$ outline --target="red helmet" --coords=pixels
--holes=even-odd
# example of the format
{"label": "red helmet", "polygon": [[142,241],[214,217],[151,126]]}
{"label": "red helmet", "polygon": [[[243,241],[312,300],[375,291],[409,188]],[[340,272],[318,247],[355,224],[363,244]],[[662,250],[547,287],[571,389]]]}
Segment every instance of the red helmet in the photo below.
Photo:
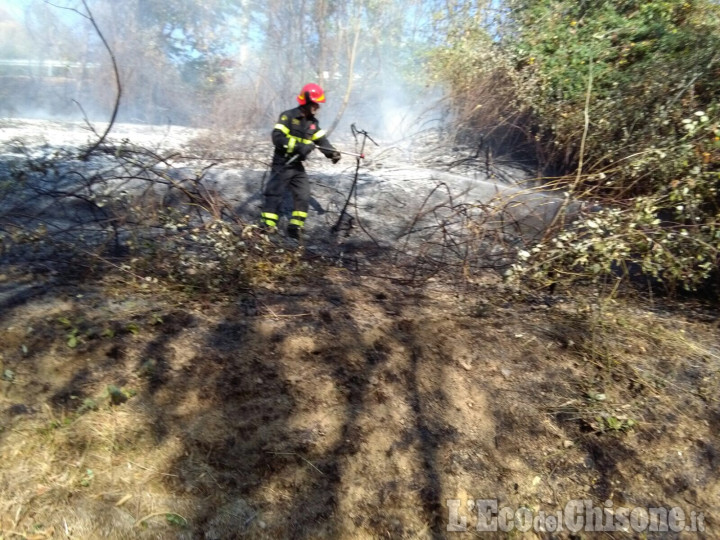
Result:
{"label": "red helmet", "polygon": [[301,90],[300,94],[296,98],[300,105],[306,105],[306,93],[312,102],[319,103],[325,103],[325,97],[323,89],[317,84],[313,83],[309,83],[304,86]]}

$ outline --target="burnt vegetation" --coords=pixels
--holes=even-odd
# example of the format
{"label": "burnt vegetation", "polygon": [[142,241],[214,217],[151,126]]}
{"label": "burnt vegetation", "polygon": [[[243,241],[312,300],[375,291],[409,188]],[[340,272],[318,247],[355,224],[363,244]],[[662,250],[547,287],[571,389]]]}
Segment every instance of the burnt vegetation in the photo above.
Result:
{"label": "burnt vegetation", "polygon": [[[0,535],[27,537],[208,538],[446,538],[449,500],[497,499],[500,505],[553,512],[578,499],[627,507],[679,507],[704,514],[708,539],[717,533],[720,363],[715,289],[718,258],[717,205],[718,158],[716,2],[504,2],[499,14],[483,2],[449,6],[433,20],[447,40],[430,58],[434,73],[451,89],[444,122],[416,131],[334,174],[318,166],[307,238],[300,245],[258,228],[256,211],[272,153],[266,130],[235,132],[238,113],[271,123],[278,91],[264,87],[278,75],[257,71],[254,84],[233,80],[222,48],[207,41],[215,31],[231,41],[222,17],[262,25],[274,50],[288,46],[290,37],[277,30],[287,7],[270,1],[268,20],[244,19],[246,3],[140,2],[129,16],[148,38],[153,67],[185,66],[148,90],[151,68],[126,71],[123,62],[138,52],[129,44],[113,48],[115,2],[75,11],[99,35],[99,50],[113,59],[102,83],[114,89],[110,121],[100,130],[83,110],[85,143],[52,144],[18,137],[0,147],[0,390]],[[360,52],[380,57],[381,45],[343,24],[353,9],[319,1],[305,20],[319,37],[289,59],[306,68],[343,67],[371,100],[376,72]],[[182,101],[197,90],[204,122],[183,109],[184,121],[214,128],[174,144],[169,124],[157,144],[115,137],[124,98],[155,122],[161,94]],[[391,43],[406,16],[390,2],[355,6]],[[308,31],[294,19],[286,34],[297,37]],[[571,534],[535,531],[543,538],[574,538]],[[407,88],[417,88],[417,73],[407,73]],[[469,535],[477,517],[468,512]],[[340,96],[342,84],[327,81]]]}

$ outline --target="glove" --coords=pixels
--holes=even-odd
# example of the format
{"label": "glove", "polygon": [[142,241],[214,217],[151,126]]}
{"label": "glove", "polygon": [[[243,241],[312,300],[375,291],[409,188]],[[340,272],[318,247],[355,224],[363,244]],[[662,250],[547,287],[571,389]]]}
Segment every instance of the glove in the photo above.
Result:
{"label": "glove", "polygon": [[306,160],[314,148],[314,145],[310,144],[302,144],[296,147],[296,153],[300,156],[300,160],[302,161]]}
{"label": "glove", "polygon": [[341,156],[340,152],[336,151],[334,151],[331,156],[330,159],[331,159],[333,164],[335,164],[339,162],[341,158]]}

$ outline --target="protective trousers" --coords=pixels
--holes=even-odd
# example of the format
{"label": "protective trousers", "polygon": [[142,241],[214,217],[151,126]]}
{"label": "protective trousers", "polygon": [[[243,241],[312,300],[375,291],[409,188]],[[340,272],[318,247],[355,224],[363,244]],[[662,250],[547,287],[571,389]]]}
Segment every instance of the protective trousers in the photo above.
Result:
{"label": "protective trousers", "polygon": [[310,190],[309,179],[303,167],[281,166],[273,166],[273,172],[266,186],[264,194],[265,198],[262,216],[263,222],[270,227],[276,227],[279,220],[280,210],[284,193],[289,189],[293,199],[293,210],[291,218],[288,224],[288,229],[297,231],[304,226],[309,206]]}

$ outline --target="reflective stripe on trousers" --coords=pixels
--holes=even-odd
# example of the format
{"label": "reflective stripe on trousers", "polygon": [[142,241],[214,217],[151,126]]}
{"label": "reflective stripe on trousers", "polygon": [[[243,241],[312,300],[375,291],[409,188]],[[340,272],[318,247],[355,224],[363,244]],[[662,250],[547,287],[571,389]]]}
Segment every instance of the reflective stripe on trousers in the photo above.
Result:
{"label": "reflective stripe on trousers", "polygon": [[261,215],[263,222],[267,225],[271,227],[277,227],[277,223],[279,219],[279,215],[274,213],[268,212],[262,212]]}
{"label": "reflective stripe on trousers", "polygon": [[307,212],[299,211],[293,211],[292,216],[289,222],[289,226],[296,226],[300,228],[304,227],[305,221],[307,217]]}

